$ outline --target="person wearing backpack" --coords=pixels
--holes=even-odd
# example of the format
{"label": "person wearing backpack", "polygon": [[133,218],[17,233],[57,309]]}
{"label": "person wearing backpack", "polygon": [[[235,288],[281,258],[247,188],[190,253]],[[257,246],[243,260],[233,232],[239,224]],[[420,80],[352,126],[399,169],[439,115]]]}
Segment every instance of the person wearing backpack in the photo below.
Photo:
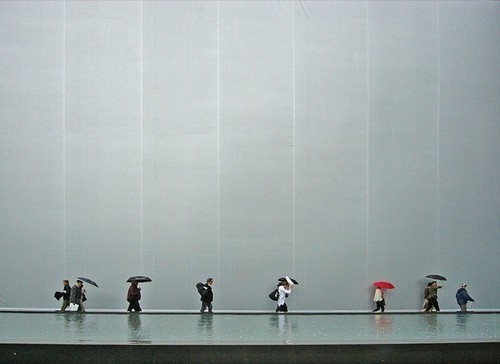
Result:
{"label": "person wearing backpack", "polygon": [[202,305],[200,311],[202,314],[208,307],[208,313],[212,313],[213,306],[212,308],[213,295],[212,288],[213,282],[213,278],[207,278],[206,282],[203,286],[199,288],[199,290],[201,297]]}
{"label": "person wearing backpack", "polygon": [[280,281],[278,285],[278,299],[276,311],[277,312],[283,313],[288,312],[288,308],[285,302],[286,298],[292,292],[292,288],[294,284],[287,275],[285,278],[287,280],[283,282]]}

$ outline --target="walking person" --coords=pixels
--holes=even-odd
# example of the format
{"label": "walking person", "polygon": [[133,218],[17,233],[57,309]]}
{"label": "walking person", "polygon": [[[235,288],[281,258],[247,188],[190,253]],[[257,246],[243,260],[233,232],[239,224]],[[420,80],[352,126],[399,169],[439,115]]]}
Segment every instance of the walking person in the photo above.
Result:
{"label": "walking person", "polygon": [[129,304],[127,311],[130,312],[133,310],[137,312],[141,312],[142,310],[140,306],[139,301],[141,298],[141,287],[138,286],[138,281],[134,280],[133,280],[128,290],[127,295],[127,300]]}
{"label": "walking person", "polygon": [[75,285],[71,288],[70,297],[70,311],[74,311],[83,312],[85,311],[82,302],[83,301],[82,297],[83,297],[85,292],[83,288],[83,283],[81,280],[77,280]]}
{"label": "walking person", "polygon": [[294,284],[288,276],[286,276],[284,282],[280,281],[278,285],[278,294],[279,294],[276,311],[277,312],[283,313],[288,312],[288,308],[285,302],[287,297],[292,292],[292,288]]}
{"label": "walking person", "polygon": [[378,312],[380,309],[382,313],[383,312],[385,311],[385,300],[382,289],[380,287],[376,287],[373,299],[377,306],[376,307],[372,312]]}
{"label": "walking person", "polygon": [[460,307],[462,313],[467,311],[467,302],[469,301],[474,302],[474,298],[473,300],[469,295],[467,291],[467,284],[463,283],[456,293],[456,297],[457,303]]}
{"label": "walking person", "polygon": [[70,298],[71,288],[68,280],[63,280],[63,291],[61,291],[62,295],[63,303],[62,301],[61,312],[67,311],[66,310],[70,304]]}
{"label": "walking person", "polygon": [[202,303],[200,311],[202,313],[204,313],[207,308],[209,313],[213,313],[213,305],[212,307],[213,297],[212,286],[214,282],[213,278],[207,278],[206,282],[200,289],[201,299],[200,299]]}
{"label": "walking person", "polygon": [[438,313],[440,310],[439,305],[437,300],[438,296],[437,294],[438,290],[439,289],[443,287],[442,285],[437,285],[437,281],[432,281],[430,286],[429,287],[429,292],[428,303],[425,311],[427,312],[431,310],[433,307]]}
{"label": "walking person", "polygon": [[424,301],[422,307],[422,311],[425,311],[427,309],[429,296],[430,291],[429,289],[432,284],[430,281],[424,289]]}

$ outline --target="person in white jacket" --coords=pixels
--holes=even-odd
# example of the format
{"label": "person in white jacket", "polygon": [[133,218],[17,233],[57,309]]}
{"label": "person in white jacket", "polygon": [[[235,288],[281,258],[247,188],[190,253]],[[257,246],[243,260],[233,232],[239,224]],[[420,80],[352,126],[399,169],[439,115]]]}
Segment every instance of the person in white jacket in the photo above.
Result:
{"label": "person in white jacket", "polygon": [[292,292],[292,288],[294,284],[290,279],[287,275],[285,278],[287,280],[283,282],[279,282],[278,292],[279,294],[277,305],[276,312],[288,312],[288,308],[285,302],[286,298]]}
{"label": "person in white jacket", "polygon": [[384,298],[382,289],[380,287],[376,287],[373,300],[376,303],[377,307],[372,311],[374,312],[378,312],[380,309],[383,313],[385,309],[385,300]]}

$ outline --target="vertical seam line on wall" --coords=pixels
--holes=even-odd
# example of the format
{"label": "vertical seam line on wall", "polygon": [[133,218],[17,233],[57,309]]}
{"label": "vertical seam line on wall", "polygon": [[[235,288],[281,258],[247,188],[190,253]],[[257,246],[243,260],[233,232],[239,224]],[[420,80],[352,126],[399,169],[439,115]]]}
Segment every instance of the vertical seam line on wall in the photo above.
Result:
{"label": "vertical seam line on wall", "polygon": [[437,129],[437,243],[437,268],[439,272],[440,266],[440,236],[441,238],[440,229],[440,95],[441,91],[440,84],[440,9],[439,2],[436,2],[437,8],[437,57],[438,55],[437,64]]}
{"label": "vertical seam line on wall", "polygon": [[370,43],[369,30],[370,32],[369,23],[369,4],[366,0],[366,56],[367,57],[366,64],[366,76],[367,90],[366,111],[366,149],[367,147],[366,156],[367,169],[366,172],[366,260],[366,280],[369,285],[369,276],[370,268],[369,264],[370,260],[370,234],[369,236],[370,228],[370,190],[369,192],[370,185],[369,181],[370,171]]}
{"label": "vertical seam line on wall", "polygon": [[221,224],[220,201],[220,134],[220,1],[217,1],[217,72],[217,139],[217,258],[217,274],[220,278],[220,268],[221,256],[220,258],[221,250]]}
{"label": "vertical seam line on wall", "polygon": [[67,274],[67,249],[66,212],[66,1],[63,1],[63,48],[62,61],[63,65],[62,84],[62,150],[62,184],[63,206],[63,244],[64,266],[64,271],[65,277]]}
{"label": "vertical seam line on wall", "polygon": [[292,255],[293,263],[293,267],[292,271],[295,276],[296,272],[296,54],[295,41],[296,43],[295,34],[296,30],[295,25],[295,0],[292,4],[292,58],[293,56],[292,65],[292,107],[293,129],[293,147],[292,188],[292,221],[293,257]]}
{"label": "vertical seam line on wall", "polygon": [[143,36],[144,30],[143,1],[141,1],[140,6],[140,19],[141,23],[140,28],[140,238],[141,248],[142,266],[141,268],[144,274],[145,265],[144,248],[144,179],[144,173],[143,169],[144,155],[143,130]]}

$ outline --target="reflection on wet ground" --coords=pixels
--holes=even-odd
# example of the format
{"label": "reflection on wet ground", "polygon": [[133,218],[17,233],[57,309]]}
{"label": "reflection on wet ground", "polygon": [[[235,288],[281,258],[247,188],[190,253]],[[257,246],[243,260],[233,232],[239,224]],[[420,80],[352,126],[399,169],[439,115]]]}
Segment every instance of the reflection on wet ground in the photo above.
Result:
{"label": "reflection on wet ground", "polygon": [[459,313],[453,314],[431,313],[401,314],[359,314],[355,315],[317,314],[300,315],[271,313],[267,314],[155,314],[140,313],[118,314],[66,313],[22,313],[0,312],[0,341],[6,343],[92,343],[149,344],[153,343],[168,344],[190,343],[203,344],[263,343],[274,344],[325,343],[415,343],[438,342],[500,342],[499,313]]}

